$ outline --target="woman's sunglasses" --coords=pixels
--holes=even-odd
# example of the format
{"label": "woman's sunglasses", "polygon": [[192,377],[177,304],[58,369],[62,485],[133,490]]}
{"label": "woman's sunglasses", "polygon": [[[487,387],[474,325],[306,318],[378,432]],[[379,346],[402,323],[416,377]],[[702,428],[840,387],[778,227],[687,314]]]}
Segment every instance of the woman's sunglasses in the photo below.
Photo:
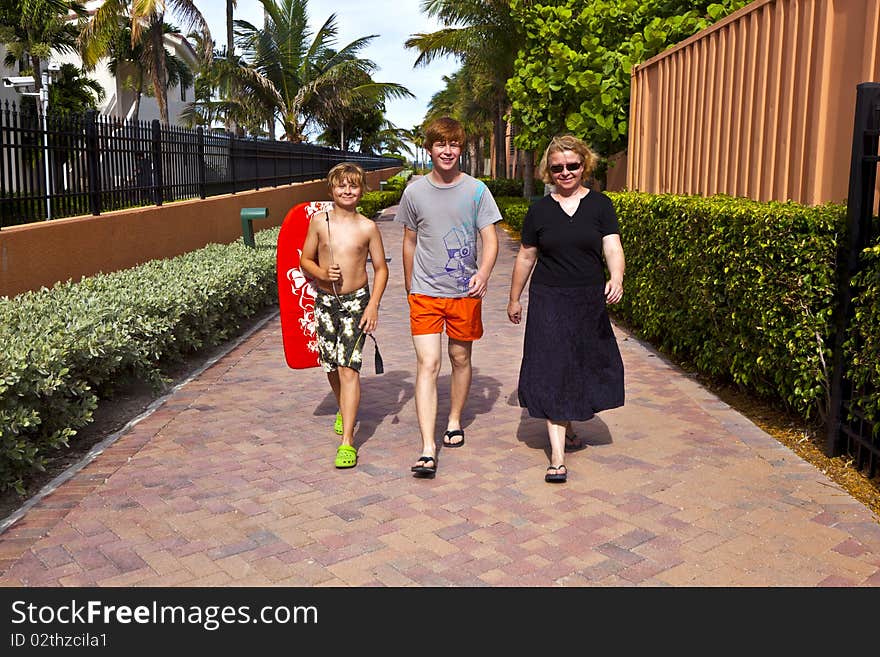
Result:
{"label": "woman's sunglasses", "polygon": [[556,174],[561,173],[565,169],[571,172],[578,171],[583,165],[582,161],[577,163],[571,163],[551,165],[549,168],[552,173]]}

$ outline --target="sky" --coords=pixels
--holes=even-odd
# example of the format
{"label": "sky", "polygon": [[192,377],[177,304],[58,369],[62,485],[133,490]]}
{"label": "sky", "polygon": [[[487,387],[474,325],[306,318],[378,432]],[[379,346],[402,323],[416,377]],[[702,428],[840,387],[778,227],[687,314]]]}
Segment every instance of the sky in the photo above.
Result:
{"label": "sky", "polygon": [[[415,95],[415,99],[390,100],[386,104],[386,118],[399,128],[411,129],[422,122],[430,97],[444,87],[442,76],[452,74],[459,66],[454,58],[439,58],[427,66],[413,67],[417,56],[417,51],[404,48],[403,44],[411,34],[440,30],[441,25],[421,13],[419,0],[310,0],[308,13],[313,32],[317,30],[332,13],[336,14],[338,33],[337,46],[343,46],[358,38],[374,34],[378,35],[362,52],[361,56],[372,60],[378,67],[372,78],[379,82],[396,82],[404,85]],[[214,40],[219,45],[226,44],[225,0],[195,0],[195,4],[206,18]],[[263,10],[259,0],[238,0],[234,18],[248,21],[257,26],[262,25]]]}

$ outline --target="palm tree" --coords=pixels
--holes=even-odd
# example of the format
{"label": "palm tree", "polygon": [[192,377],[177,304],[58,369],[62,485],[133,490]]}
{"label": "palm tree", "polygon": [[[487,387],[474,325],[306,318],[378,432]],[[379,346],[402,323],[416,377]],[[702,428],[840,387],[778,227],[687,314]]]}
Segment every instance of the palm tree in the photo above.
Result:
{"label": "palm tree", "polygon": [[397,128],[391,121],[384,120],[380,130],[363,136],[360,142],[360,153],[375,154],[383,155],[387,154],[398,155],[408,154],[412,157],[413,151],[408,142],[408,130]]}
{"label": "palm tree", "polygon": [[77,38],[79,27],[69,19],[70,12],[79,17],[87,15],[84,6],[74,0],[0,0],[0,41],[5,45],[7,50],[4,61],[7,66],[12,67],[18,63],[26,60],[37,90],[42,89],[42,62],[48,59],[52,51],[67,52],[71,53],[76,52]]}
{"label": "palm tree", "polygon": [[337,34],[336,15],[332,14],[314,35],[308,26],[308,0],[261,0],[265,13],[265,24],[261,29],[243,20],[235,20],[239,45],[242,50],[240,65],[228,70],[241,90],[237,98],[257,99],[271,115],[270,135],[276,119],[280,121],[286,139],[295,142],[303,141],[308,128],[321,126],[337,119],[344,110],[360,99],[371,98],[377,101],[413,95],[400,84],[373,82],[369,75],[377,68],[372,61],[361,58],[357,55],[376,35],[356,39],[338,50],[334,49]]}
{"label": "palm tree", "polygon": [[491,132],[494,114],[491,81],[472,66],[469,62],[465,62],[459,70],[450,76],[443,76],[445,87],[435,94],[429,102],[425,119],[426,124],[437,118],[447,115],[459,117],[469,137],[465,160],[465,169],[473,175],[479,177],[483,175],[485,137]]}
{"label": "palm tree", "polygon": [[[385,99],[388,95],[387,85],[374,82],[368,73],[357,69],[341,73],[334,81],[317,89],[308,109],[313,113],[317,123],[339,136],[339,149],[346,150],[350,142],[357,141],[363,146],[364,139],[382,130],[396,130],[394,126],[385,120]],[[399,87],[401,95],[413,96],[409,91],[398,85],[393,85]]]}
{"label": "palm tree", "polygon": [[421,10],[429,16],[440,20],[444,27],[436,32],[415,34],[405,42],[405,46],[420,51],[414,66],[426,65],[439,56],[451,55],[459,58],[485,77],[490,84],[490,95],[493,105],[493,137],[495,153],[495,178],[504,177],[506,170],[506,151],[505,147],[506,127],[505,115],[509,104],[505,87],[507,79],[513,75],[515,58],[521,41],[522,28],[511,16],[509,0],[421,0]]}
{"label": "palm tree", "polygon": [[95,80],[84,75],[84,71],[72,64],[66,63],[61,66],[57,77],[49,88],[49,106],[54,113],[62,113],[76,115],[81,115],[90,109],[95,109],[98,103],[104,99],[105,91],[102,85]]}
{"label": "palm tree", "polygon": [[[147,68],[149,63],[145,56],[146,49],[145,43],[153,41],[149,30],[158,29],[160,26],[151,26],[141,34],[140,40],[133,42],[130,28],[126,25],[116,36],[114,42],[110,44],[108,68],[115,78],[120,79],[135,92],[135,100],[131,120],[138,121],[141,98],[144,92],[153,95],[157,95],[152,86],[146,84]],[[182,60],[166,49],[165,58],[165,75],[168,87],[172,88],[179,85],[189,86],[193,84],[194,76],[188,65]],[[164,22],[161,26],[162,34],[179,34],[178,28]]]}
{"label": "palm tree", "polygon": [[[226,0],[226,35],[227,39],[225,53],[227,58],[235,59],[235,45],[234,22],[234,10],[237,6],[237,0]],[[231,132],[236,130],[236,125],[230,114],[226,114],[225,123],[226,130]],[[228,96],[231,96],[235,93],[230,88]]]}
{"label": "palm tree", "polygon": [[[168,71],[163,27],[167,7],[182,23],[185,31],[194,30],[205,35],[203,57],[211,58],[210,32],[206,21],[197,8],[194,0],[106,0],[97,9],[92,19],[87,23],[80,36],[80,44],[85,64],[92,68],[101,57],[105,56],[118,33],[127,25],[130,29],[132,48],[140,41],[143,45],[143,61],[152,84],[159,108],[160,117],[163,123],[169,123],[167,103]],[[148,37],[142,40],[142,34]]]}
{"label": "palm tree", "polygon": [[234,50],[235,46],[234,37],[234,10],[237,6],[237,0],[226,0],[226,34],[227,40],[226,47],[226,51],[230,57],[234,57]]}
{"label": "palm tree", "polygon": [[350,150],[353,143],[357,143],[357,148],[360,153],[374,155],[385,153],[403,154],[404,153],[413,154],[411,147],[406,143],[409,138],[409,131],[398,128],[384,117],[384,107],[368,107],[361,111],[356,111],[352,116],[344,134],[344,142],[339,127],[330,124],[316,140],[320,143],[345,150]]}
{"label": "palm tree", "polygon": [[402,129],[401,136],[405,142],[414,146],[410,151],[413,155],[413,166],[419,170],[422,166],[424,137],[423,126],[418,124],[410,129]]}

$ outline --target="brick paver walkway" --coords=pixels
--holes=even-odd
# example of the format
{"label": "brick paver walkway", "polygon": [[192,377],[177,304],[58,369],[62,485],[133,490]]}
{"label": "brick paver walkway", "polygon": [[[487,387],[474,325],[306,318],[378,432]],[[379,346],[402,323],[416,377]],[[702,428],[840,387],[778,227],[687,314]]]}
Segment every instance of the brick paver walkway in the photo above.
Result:
{"label": "brick paver walkway", "polygon": [[[332,468],[337,439],[332,430],[335,407],[324,374],[317,369],[293,371],[284,366],[278,318],[272,318],[206,371],[170,395],[166,401],[0,535],[0,585],[203,586],[288,585],[294,586],[803,585],[880,585],[880,523],[845,491],[623,331],[617,331],[626,368],[627,404],[574,427],[590,446],[567,457],[569,483],[551,486],[543,481],[548,453],[543,422],[532,420],[515,403],[522,330],[506,320],[507,285],[517,245],[499,229],[501,251],[484,310],[486,337],[475,346],[475,376],[465,419],[466,447],[440,451],[437,479],[414,479],[408,469],[419,452],[413,395],[414,361],[402,284],[400,225],[380,220],[392,269],[377,333],[387,373],[373,375],[371,347],[367,348],[359,429],[360,465],[351,471]],[[439,436],[448,406],[449,362],[441,370]]]}

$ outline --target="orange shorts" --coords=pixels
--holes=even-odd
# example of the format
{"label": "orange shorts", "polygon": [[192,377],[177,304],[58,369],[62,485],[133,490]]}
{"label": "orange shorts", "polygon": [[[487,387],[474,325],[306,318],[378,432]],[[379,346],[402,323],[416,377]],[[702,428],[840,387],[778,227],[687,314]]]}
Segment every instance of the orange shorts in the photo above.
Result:
{"label": "orange shorts", "polygon": [[473,297],[451,298],[433,297],[419,294],[409,294],[408,298],[410,310],[411,335],[427,335],[443,332],[444,324],[448,337],[461,341],[474,341],[482,337],[481,305],[482,299]]}

